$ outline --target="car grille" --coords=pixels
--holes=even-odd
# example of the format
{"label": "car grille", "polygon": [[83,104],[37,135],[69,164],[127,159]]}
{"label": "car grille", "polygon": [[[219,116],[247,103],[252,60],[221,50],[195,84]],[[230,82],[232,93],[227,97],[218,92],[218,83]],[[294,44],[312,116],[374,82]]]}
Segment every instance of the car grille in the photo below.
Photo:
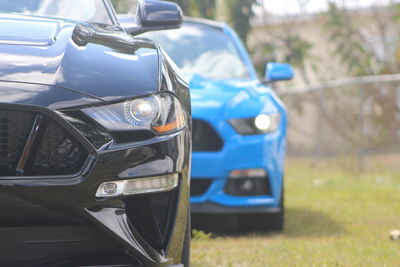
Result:
{"label": "car grille", "polygon": [[190,190],[191,196],[200,196],[205,194],[208,190],[212,182],[212,179],[197,178],[195,179],[191,179]]}
{"label": "car grille", "polygon": [[26,111],[0,109],[0,176],[39,176],[70,175],[75,174],[80,171],[88,156],[88,152],[59,124],[55,120],[44,114]]}
{"label": "car grille", "polygon": [[15,175],[15,171],[17,166],[18,160],[23,148],[23,144],[27,137],[32,126],[33,122],[33,115],[28,113],[22,112],[15,112],[0,110],[0,176],[9,175]]}
{"label": "car grille", "polygon": [[219,135],[210,124],[206,122],[201,120],[193,119],[193,129],[192,133],[193,151],[199,151],[203,152],[208,151],[214,152],[222,150],[223,146],[223,141]]}

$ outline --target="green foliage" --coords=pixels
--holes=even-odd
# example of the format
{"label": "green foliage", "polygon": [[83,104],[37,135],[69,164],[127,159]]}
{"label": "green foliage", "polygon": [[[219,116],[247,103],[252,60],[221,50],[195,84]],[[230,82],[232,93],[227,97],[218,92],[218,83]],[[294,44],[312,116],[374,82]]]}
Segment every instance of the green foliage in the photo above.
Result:
{"label": "green foliage", "polygon": [[186,15],[190,15],[190,10],[192,1],[190,0],[165,0],[170,2],[174,2],[178,4],[179,4],[182,9],[183,13]]}
{"label": "green foliage", "polygon": [[400,3],[394,3],[389,6],[389,7],[393,12],[394,15],[393,16],[394,21],[399,22],[400,20]]}
{"label": "green foliage", "polygon": [[200,230],[193,229],[192,232],[192,239],[195,240],[201,240],[206,241],[211,239],[212,237],[212,233],[205,233],[204,231]]}
{"label": "green foliage", "polygon": [[287,62],[297,67],[300,67],[304,65],[304,61],[310,57],[310,52],[313,46],[312,43],[309,42],[298,35],[296,34],[289,34],[286,38],[282,40],[283,45],[285,53],[284,56],[284,62]]}
{"label": "green foliage", "polygon": [[[257,4],[257,0],[221,0],[221,6],[226,12],[227,21],[237,32],[239,36],[246,45],[247,36],[251,29],[250,26],[250,18],[254,15],[252,9],[253,5]],[[191,16],[212,19],[217,19],[217,13],[222,11],[217,10],[217,0],[166,0],[164,1],[174,2],[180,5],[185,16]],[[136,4],[137,0],[110,0],[118,13],[126,13],[131,10]]]}
{"label": "green foliage", "polygon": [[252,9],[253,5],[257,4],[257,0],[226,0],[226,6],[228,13],[228,18],[229,22],[237,32],[239,36],[246,45],[247,41],[247,36],[251,28],[250,24],[250,20],[254,14]]}
{"label": "green foliage", "polygon": [[[380,74],[396,73],[400,72],[400,47],[399,38],[388,37],[393,34],[388,30],[392,28],[399,28],[400,10],[399,4],[395,4],[386,6],[380,6],[363,13],[345,9],[338,7],[335,3],[331,2],[326,17],[326,28],[328,33],[329,39],[335,47],[334,53],[341,61],[347,69],[349,76],[375,75]],[[358,113],[362,113],[368,103],[372,112],[362,114],[363,118],[361,127],[364,129],[364,125],[368,120],[376,133],[373,138],[364,138],[360,142],[358,137],[355,139],[363,146],[373,144],[379,144],[384,147],[385,142],[392,140],[396,132],[395,127],[399,111],[396,102],[395,90],[386,88],[384,84],[379,83],[370,85],[371,90],[364,90],[360,96],[360,100],[364,101],[363,107],[359,107]],[[368,20],[368,26],[363,25],[365,33],[357,27],[357,20],[360,13],[364,18],[364,20]],[[377,42],[373,46],[367,37],[372,34],[367,31],[371,31],[375,34]],[[379,51],[375,48],[378,47]]]}
{"label": "green foliage", "polygon": [[196,0],[192,1],[192,2],[195,9],[192,15],[204,18],[211,19],[215,19],[216,17],[216,0],[210,0],[194,1]]}
{"label": "green foliage", "polygon": [[257,72],[259,75],[259,77],[263,77],[265,72],[265,67],[267,62],[279,62],[278,57],[276,49],[274,42],[265,42],[252,49],[251,53],[252,57],[253,60],[252,60]]}
{"label": "green foliage", "polygon": [[203,0],[199,1],[195,0],[165,0],[167,1],[174,2],[178,4],[182,9],[183,12],[185,16],[192,16],[206,18],[211,19],[215,19],[216,9],[216,0]]}
{"label": "green foliage", "polygon": [[137,0],[111,0],[112,3],[117,13],[122,14],[128,13],[130,11],[134,8],[136,7]]}
{"label": "green foliage", "polygon": [[265,68],[265,62],[286,62],[292,64],[297,70],[305,83],[309,83],[309,79],[306,70],[306,62],[310,63],[314,58],[312,55],[313,44],[294,32],[288,31],[282,31],[278,36],[274,36],[270,41],[263,43],[254,49],[253,53],[254,61],[257,70],[260,75],[263,75]]}
{"label": "green foliage", "polygon": [[330,41],[335,44],[335,54],[340,57],[343,64],[347,65],[349,71],[356,75],[372,75],[380,71],[375,68],[379,65],[373,53],[366,48],[366,41],[358,30],[354,25],[348,10],[339,8],[335,3],[331,2],[329,4],[329,9],[326,15],[326,27],[328,31]]}
{"label": "green foliage", "polygon": [[[247,36],[251,29],[250,24],[250,20],[254,14],[252,10],[253,5],[257,4],[257,0],[223,0],[223,4],[224,8],[227,12],[227,21],[237,32],[242,40],[245,44],[247,40]],[[217,15],[217,0],[200,0],[202,1],[194,0],[167,0],[169,1],[178,3],[182,8],[186,16],[192,16],[205,18],[210,19],[216,19]]]}
{"label": "green foliage", "polygon": [[400,3],[394,3],[387,6],[376,7],[363,15],[369,20],[368,30],[374,30],[377,37],[377,43],[374,45],[379,47],[384,53],[383,57],[376,53],[371,44],[364,33],[357,27],[356,20],[357,12],[339,7],[334,3],[330,2],[328,11],[326,14],[326,27],[329,36],[329,40],[335,45],[335,53],[347,67],[351,75],[366,75],[396,73],[400,72],[400,46],[399,39],[389,37],[389,29],[400,27]]}

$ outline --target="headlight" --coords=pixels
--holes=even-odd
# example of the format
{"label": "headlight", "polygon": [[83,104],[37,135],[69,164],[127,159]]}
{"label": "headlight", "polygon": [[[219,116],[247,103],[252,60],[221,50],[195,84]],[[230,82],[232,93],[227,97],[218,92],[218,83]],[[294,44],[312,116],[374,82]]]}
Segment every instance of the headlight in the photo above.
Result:
{"label": "headlight", "polygon": [[185,113],[179,101],[172,95],[164,93],[164,94],[153,95],[148,97],[131,100],[115,104],[108,105],[83,109],[83,112],[89,116],[110,131],[122,131],[147,130],[155,132],[157,134],[164,134],[182,129],[186,124],[186,118]]}
{"label": "headlight", "polygon": [[261,114],[255,117],[250,118],[238,119],[233,119],[229,120],[229,122],[239,134],[244,135],[250,135],[263,134],[275,132],[279,128],[280,120],[280,113],[271,113],[269,114]]}

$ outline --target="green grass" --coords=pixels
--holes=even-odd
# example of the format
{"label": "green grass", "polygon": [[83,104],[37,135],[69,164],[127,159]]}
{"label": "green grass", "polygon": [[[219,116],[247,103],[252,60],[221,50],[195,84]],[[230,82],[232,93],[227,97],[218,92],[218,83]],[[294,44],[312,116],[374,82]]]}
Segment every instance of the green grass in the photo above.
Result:
{"label": "green grass", "polygon": [[277,234],[259,233],[244,235],[236,235],[212,236],[196,233],[192,241],[192,267],[207,266],[339,266],[400,266],[400,241],[391,241],[388,234],[391,230],[400,228],[400,171],[386,171],[382,168],[362,174],[345,170],[337,165],[324,165],[313,168],[306,162],[291,161],[287,163],[286,180],[286,220],[285,231]]}

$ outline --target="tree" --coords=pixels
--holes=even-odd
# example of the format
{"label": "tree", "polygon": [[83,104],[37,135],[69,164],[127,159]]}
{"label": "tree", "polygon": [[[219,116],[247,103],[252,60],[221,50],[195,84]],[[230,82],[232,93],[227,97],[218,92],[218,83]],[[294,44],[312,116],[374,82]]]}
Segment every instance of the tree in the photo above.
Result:
{"label": "tree", "polygon": [[[305,84],[310,84],[310,70],[312,71],[317,68],[314,65],[317,58],[312,54],[313,44],[302,36],[301,35],[298,30],[304,22],[301,18],[306,15],[305,11],[295,16],[288,14],[283,15],[279,17],[281,26],[277,31],[269,22],[270,15],[267,11],[265,2],[261,2],[263,13],[261,18],[265,26],[263,28],[264,33],[259,35],[262,40],[260,40],[258,46],[254,47],[253,50],[254,60],[256,67],[260,74],[265,71],[265,62],[286,62],[292,64],[296,69]],[[308,1],[298,0],[298,4],[301,10],[305,10],[308,3]]]}
{"label": "tree", "polygon": [[137,1],[135,0],[111,0],[112,3],[117,13],[123,13],[121,14],[127,13],[135,9]]}
{"label": "tree", "polygon": [[254,15],[253,9],[253,5],[257,4],[256,0],[225,0],[226,8],[228,15],[228,21],[233,27],[236,31],[244,43],[247,44],[247,36],[251,29],[250,22],[251,19]]}
{"label": "tree", "polygon": [[[377,4],[381,1],[376,1],[376,4],[367,9],[350,10],[344,7],[341,7],[334,2],[329,1],[329,8],[326,14],[326,27],[329,39],[335,46],[334,52],[346,66],[352,75],[368,75],[379,74],[396,73],[400,72],[400,63],[398,55],[400,42],[400,38],[392,38],[396,33],[390,31],[399,27],[400,9],[399,4],[391,4],[387,6],[381,6]],[[368,32],[361,30],[357,23],[358,13],[368,17]],[[374,47],[369,37],[372,31],[376,38],[374,40]]]}
{"label": "tree", "polygon": [[[174,2],[180,5],[185,16],[192,16],[216,20],[218,12],[222,12],[218,8],[225,10],[227,15],[221,17],[225,18],[229,24],[235,29],[239,36],[246,45],[247,41],[247,36],[251,29],[250,21],[254,14],[252,10],[253,6],[257,4],[258,0],[185,0],[165,0],[170,2]],[[138,0],[111,0],[118,13],[126,13],[133,10]],[[216,5],[218,1],[220,5]]]}
{"label": "tree", "polygon": [[[257,4],[257,0],[220,0],[222,4],[223,9],[228,13],[226,14],[227,22],[235,29],[239,36],[246,45],[247,42],[247,36],[251,29],[250,20],[254,14],[252,10],[253,5]],[[182,8],[185,15],[189,16],[193,16],[205,18],[210,19],[216,19],[218,10],[217,9],[217,0],[168,0],[169,1],[178,3]]]}
{"label": "tree", "polygon": [[190,0],[167,0],[165,1],[173,2],[177,3],[181,8],[183,12],[185,15],[189,15],[191,14],[190,11],[192,7],[192,5],[191,7],[192,1]]}
{"label": "tree", "polygon": [[[399,5],[393,2],[386,6],[380,5],[380,1],[376,1],[370,8],[351,10],[332,1],[329,1],[329,9],[326,15],[326,27],[329,39],[335,47],[334,55],[338,57],[347,69],[350,76],[374,75],[379,74],[400,73],[399,53],[400,49],[400,39],[396,33],[399,27],[400,9]],[[358,86],[359,106],[353,112],[358,121],[358,131],[359,135],[354,138],[360,147],[359,156],[363,156],[365,147],[380,148],[386,145],[391,146],[392,140],[396,140],[397,130],[400,123],[398,116],[400,112],[396,101],[397,93],[393,86],[388,83],[377,83],[368,85]],[[360,25],[358,21],[360,17],[367,21],[367,25]]]}
{"label": "tree", "polygon": [[348,69],[355,75],[370,75],[377,72],[376,68],[377,64],[376,59],[371,51],[366,46],[367,41],[361,33],[353,23],[350,12],[343,8],[339,8],[335,3],[330,2],[328,11],[326,14],[326,26],[329,40],[335,44],[334,54],[341,59],[342,63],[346,64]]}
{"label": "tree", "polygon": [[196,10],[193,15],[198,16],[204,18],[211,19],[215,19],[216,17],[216,0],[203,0],[199,1],[192,1],[193,5],[194,6]]}

